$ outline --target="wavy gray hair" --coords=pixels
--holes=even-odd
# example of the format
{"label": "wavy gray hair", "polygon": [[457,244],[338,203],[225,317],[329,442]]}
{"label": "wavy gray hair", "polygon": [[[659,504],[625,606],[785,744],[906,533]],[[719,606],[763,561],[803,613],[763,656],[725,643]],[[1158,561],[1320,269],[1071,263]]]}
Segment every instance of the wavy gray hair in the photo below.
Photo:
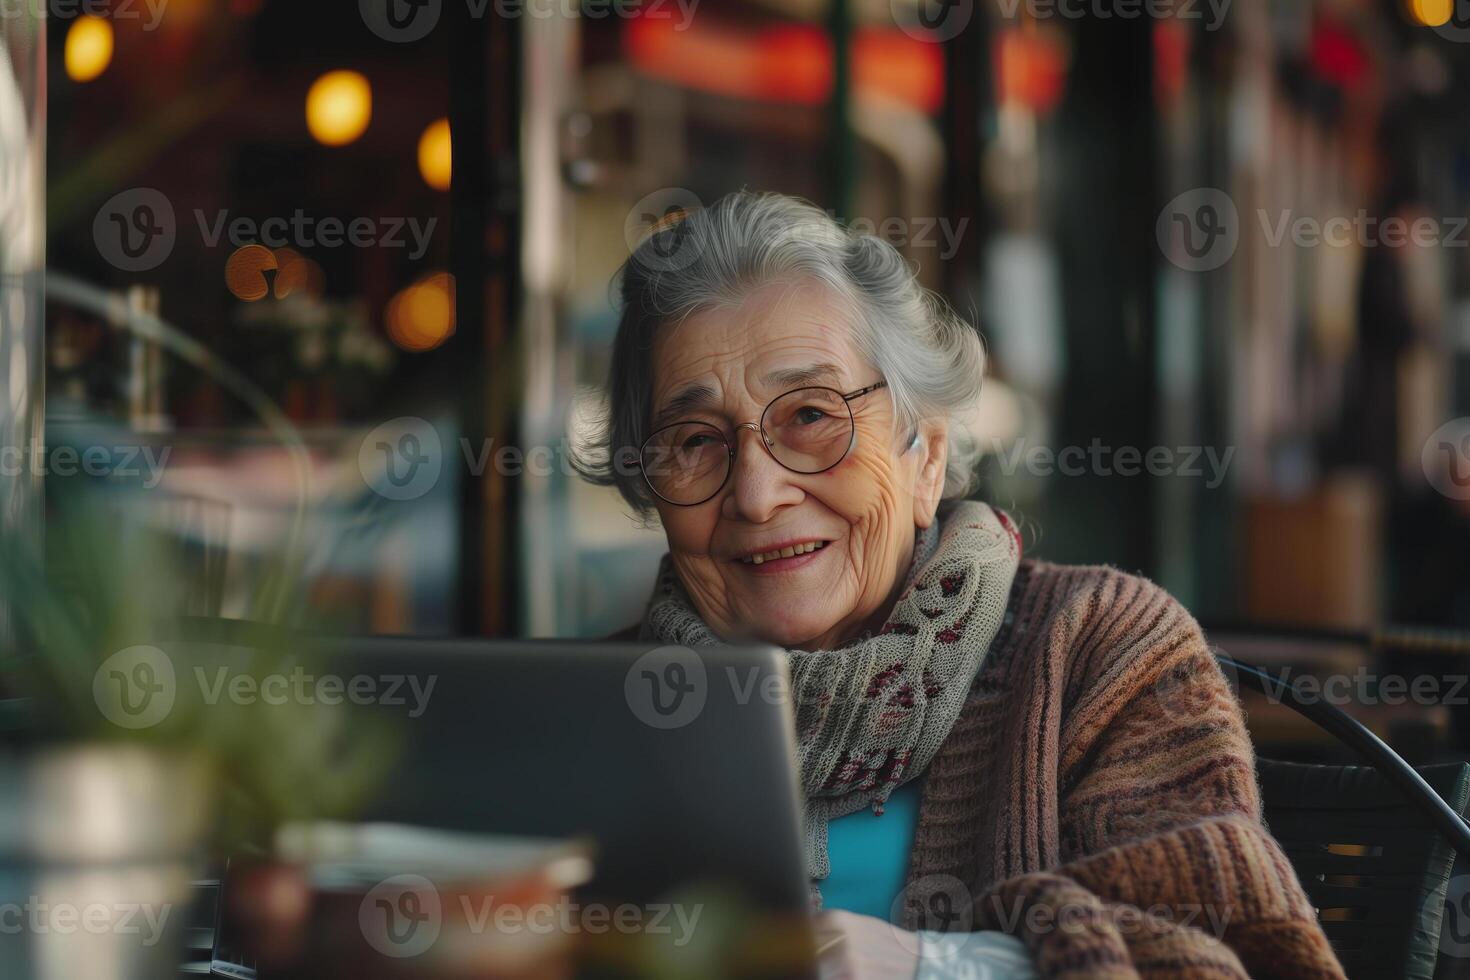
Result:
{"label": "wavy gray hair", "polygon": [[971,489],[979,450],[967,419],[978,403],[986,355],[978,331],[957,315],[942,298],[918,284],[913,270],[889,243],[848,230],[809,202],[779,194],[742,191],[729,194],[708,207],[670,216],[640,243],[618,274],[622,313],[612,351],[606,410],[596,441],[577,458],[577,469],[589,482],[616,487],[625,500],[645,517],[655,502],[637,466],[638,450],[648,433],[653,387],[651,356],[656,330],[701,310],[740,303],[757,287],[776,282],[814,281],[825,286],[851,309],[855,346],[887,382],[895,410],[895,426],[910,432],[922,418],[946,417],[950,422],[945,497],[963,496]]}

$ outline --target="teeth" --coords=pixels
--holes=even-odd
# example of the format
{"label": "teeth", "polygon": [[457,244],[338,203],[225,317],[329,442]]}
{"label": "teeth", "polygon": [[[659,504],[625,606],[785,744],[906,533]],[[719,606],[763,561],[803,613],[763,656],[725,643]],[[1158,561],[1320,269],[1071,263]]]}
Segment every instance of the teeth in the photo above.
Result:
{"label": "teeth", "polygon": [[745,563],[758,565],[766,562],[812,552],[825,546],[826,542],[818,541],[811,541],[746,557],[741,560]]}

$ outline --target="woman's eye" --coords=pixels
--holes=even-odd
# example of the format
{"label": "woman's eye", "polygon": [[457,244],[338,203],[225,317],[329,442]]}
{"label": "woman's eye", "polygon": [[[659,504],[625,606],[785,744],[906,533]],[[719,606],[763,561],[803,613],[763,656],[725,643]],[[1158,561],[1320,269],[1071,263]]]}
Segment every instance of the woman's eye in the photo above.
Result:
{"label": "woman's eye", "polygon": [[687,450],[699,449],[712,443],[714,439],[706,434],[701,434],[688,437],[683,444],[683,448]]}
{"label": "woman's eye", "polygon": [[809,425],[820,421],[827,417],[826,413],[820,409],[808,406],[798,409],[794,416],[798,424]]}

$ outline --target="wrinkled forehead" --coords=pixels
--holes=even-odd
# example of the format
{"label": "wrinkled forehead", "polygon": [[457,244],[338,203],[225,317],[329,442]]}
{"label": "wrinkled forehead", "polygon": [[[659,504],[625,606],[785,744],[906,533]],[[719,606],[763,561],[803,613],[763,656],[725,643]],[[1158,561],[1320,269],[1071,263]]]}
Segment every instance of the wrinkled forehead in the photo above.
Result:
{"label": "wrinkled forehead", "polygon": [[773,397],[807,376],[798,372],[816,368],[824,375],[808,382],[843,388],[870,373],[855,343],[852,317],[847,305],[835,293],[820,284],[806,282],[794,284],[770,284],[755,291],[741,303],[703,309],[679,321],[661,326],[655,336],[651,359],[653,381],[652,404],[655,413],[670,396],[694,387],[706,387],[722,400],[741,397]]}

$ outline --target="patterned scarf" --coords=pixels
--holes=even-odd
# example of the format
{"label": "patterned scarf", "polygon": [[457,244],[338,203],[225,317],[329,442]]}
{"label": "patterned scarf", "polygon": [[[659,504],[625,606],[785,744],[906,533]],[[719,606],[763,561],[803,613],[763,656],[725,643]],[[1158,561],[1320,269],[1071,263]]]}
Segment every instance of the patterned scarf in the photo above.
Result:
{"label": "patterned scarf", "polygon": [[[955,504],[916,539],[915,554],[900,597],[877,635],[867,635],[832,651],[789,651],[801,784],[806,796],[806,855],[809,877],[820,880],[828,877],[827,822],[870,805],[879,813],[893,790],[924,771],[950,732],[981,662],[1001,626],[1021,550],[1019,534],[1007,515],[983,503],[968,501]],[[654,593],[640,627],[639,639],[693,647],[724,644],[700,618],[665,555]]]}

